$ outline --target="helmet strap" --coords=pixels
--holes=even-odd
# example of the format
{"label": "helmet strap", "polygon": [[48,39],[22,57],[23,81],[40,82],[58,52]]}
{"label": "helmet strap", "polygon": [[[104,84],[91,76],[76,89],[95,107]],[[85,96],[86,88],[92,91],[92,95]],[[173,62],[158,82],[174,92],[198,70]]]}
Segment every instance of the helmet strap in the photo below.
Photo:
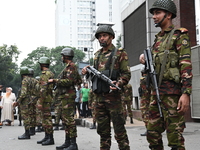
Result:
{"label": "helmet strap", "polygon": [[167,13],[166,13],[161,21],[155,24],[155,27],[160,27],[162,23],[167,16]]}

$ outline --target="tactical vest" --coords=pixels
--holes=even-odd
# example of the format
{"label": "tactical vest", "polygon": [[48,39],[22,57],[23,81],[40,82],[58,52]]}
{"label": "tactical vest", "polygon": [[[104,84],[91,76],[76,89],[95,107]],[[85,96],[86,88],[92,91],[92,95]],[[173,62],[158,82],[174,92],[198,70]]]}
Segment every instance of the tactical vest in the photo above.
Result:
{"label": "tactical vest", "polygon": [[[113,69],[115,63],[116,62],[112,60],[115,59],[116,59],[116,53],[117,49],[115,49],[117,48],[113,49],[105,65],[105,70],[102,71],[102,74],[106,75],[108,77],[112,80],[115,80],[116,81],[119,76],[119,70]],[[92,84],[96,84],[97,88],[98,89],[94,90],[92,89],[94,93],[99,94],[105,93],[109,93],[110,89],[110,85],[104,81],[96,77],[93,77],[92,80]],[[101,54],[101,53],[100,51],[95,62],[94,63],[94,68],[98,70],[99,59]]]}
{"label": "tactical vest", "polygon": [[[174,43],[177,37],[173,35],[171,39],[169,38],[170,36],[170,31],[169,33],[164,35],[164,36],[161,38],[165,40],[161,43],[161,44],[158,50],[160,52],[156,53],[153,52],[153,61],[155,65],[155,69],[158,76],[158,78],[161,74],[161,66],[164,65],[165,65],[165,69],[163,73],[162,73],[163,75],[162,80],[172,80],[177,83],[180,83],[180,72],[178,67],[179,59],[178,52],[177,54],[176,48]],[[167,51],[166,48],[168,42],[170,42],[169,44],[169,48]],[[166,62],[163,62],[165,56],[166,54]],[[164,53],[167,52],[167,54]]]}

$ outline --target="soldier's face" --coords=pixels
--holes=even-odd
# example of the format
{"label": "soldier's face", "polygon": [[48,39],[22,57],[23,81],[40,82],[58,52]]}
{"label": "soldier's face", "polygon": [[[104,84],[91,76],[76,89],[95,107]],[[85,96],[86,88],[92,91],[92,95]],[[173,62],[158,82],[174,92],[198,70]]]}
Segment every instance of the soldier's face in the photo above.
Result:
{"label": "soldier's face", "polygon": [[113,37],[111,35],[107,33],[100,33],[98,36],[98,38],[99,42],[102,47],[106,47],[110,45],[112,42]]}
{"label": "soldier's face", "polygon": [[155,9],[153,12],[153,16],[152,17],[154,21],[155,24],[157,24],[161,22],[160,26],[164,26],[169,23],[167,22],[170,21],[171,21],[172,14],[168,12],[164,11],[166,10],[159,9]]}

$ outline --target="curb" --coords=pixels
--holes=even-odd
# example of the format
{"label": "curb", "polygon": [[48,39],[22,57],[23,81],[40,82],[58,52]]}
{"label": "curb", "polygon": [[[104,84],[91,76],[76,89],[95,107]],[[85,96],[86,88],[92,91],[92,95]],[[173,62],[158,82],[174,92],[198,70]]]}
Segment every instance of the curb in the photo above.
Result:
{"label": "curb", "polygon": [[81,119],[75,119],[76,125],[81,125],[79,126],[90,128],[92,126],[92,122],[88,121],[90,120],[79,118]]}

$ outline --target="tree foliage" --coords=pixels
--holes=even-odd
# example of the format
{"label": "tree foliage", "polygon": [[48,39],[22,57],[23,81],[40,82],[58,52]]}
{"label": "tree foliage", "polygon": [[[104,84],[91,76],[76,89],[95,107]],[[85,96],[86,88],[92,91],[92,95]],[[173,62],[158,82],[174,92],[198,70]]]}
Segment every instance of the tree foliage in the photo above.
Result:
{"label": "tree foliage", "polygon": [[17,60],[20,53],[16,45],[13,45],[9,46],[5,44],[2,45],[4,46],[0,46],[0,79],[0,84],[4,85],[4,87],[12,87],[13,89],[13,91],[17,91],[17,89],[19,86],[20,82],[17,81],[20,81],[20,77],[18,73],[18,67],[16,63],[15,63]]}
{"label": "tree foliage", "polygon": [[119,36],[118,37],[116,41],[117,43],[116,44],[116,48],[120,48],[121,46],[121,35]]}

